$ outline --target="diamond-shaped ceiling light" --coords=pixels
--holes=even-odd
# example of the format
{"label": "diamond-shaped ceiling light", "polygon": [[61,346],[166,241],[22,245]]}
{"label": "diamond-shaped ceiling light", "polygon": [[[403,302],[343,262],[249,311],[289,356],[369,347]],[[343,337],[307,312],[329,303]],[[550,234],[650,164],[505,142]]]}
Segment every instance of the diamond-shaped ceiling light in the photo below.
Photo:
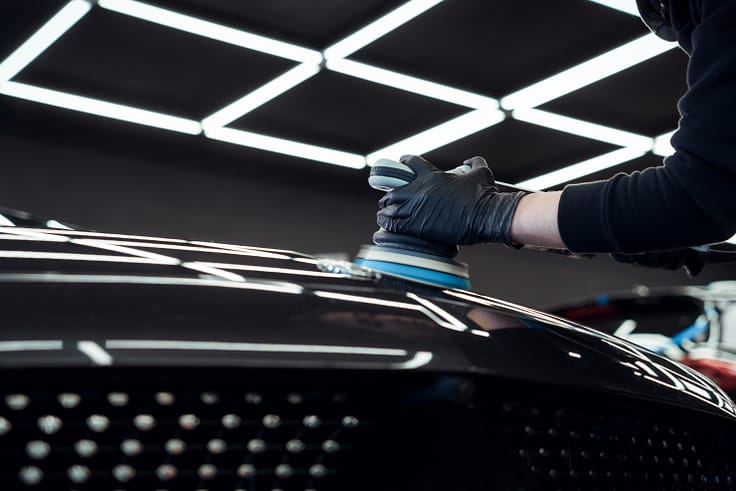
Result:
{"label": "diamond-shaped ceiling light", "polygon": [[[132,0],[71,0],[0,64],[0,93],[69,109],[195,135],[332,164],[360,168],[380,157],[396,158],[403,153],[423,153],[448,162],[462,154],[486,152],[502,174],[533,187],[548,188],[650,153],[669,154],[668,139],[674,124],[672,112],[632,124],[617,115],[618,107],[673,97],[656,87],[639,87],[629,75],[681,71],[683,56],[666,53],[676,47],[645,33],[632,0],[598,0],[564,3],[531,0],[522,4],[461,0],[370,1],[340,9],[341,2],[324,0],[324,15],[306,15],[304,26],[313,25],[320,35],[293,27],[286,14],[275,13],[273,4],[263,4],[257,12],[240,13],[224,2],[153,0],[149,3]],[[525,159],[503,149],[509,136],[530,150]],[[615,82],[632,88],[613,91],[607,85]]]}

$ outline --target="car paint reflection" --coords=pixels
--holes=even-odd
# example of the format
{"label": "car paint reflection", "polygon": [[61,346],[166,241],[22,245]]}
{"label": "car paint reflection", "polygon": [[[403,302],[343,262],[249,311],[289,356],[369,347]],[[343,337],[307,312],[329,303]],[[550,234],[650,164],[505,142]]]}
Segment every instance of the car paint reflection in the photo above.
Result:
{"label": "car paint reflection", "polygon": [[426,351],[418,351],[412,354],[403,349],[397,349],[377,348],[361,346],[346,346],[301,344],[247,343],[202,341],[117,339],[117,340],[105,340],[105,348],[109,350],[170,350],[193,351],[221,351],[267,353],[315,354],[326,355],[349,355],[381,357],[409,357],[407,361],[389,363],[392,368],[407,369],[417,369],[430,363],[433,357],[433,353]]}

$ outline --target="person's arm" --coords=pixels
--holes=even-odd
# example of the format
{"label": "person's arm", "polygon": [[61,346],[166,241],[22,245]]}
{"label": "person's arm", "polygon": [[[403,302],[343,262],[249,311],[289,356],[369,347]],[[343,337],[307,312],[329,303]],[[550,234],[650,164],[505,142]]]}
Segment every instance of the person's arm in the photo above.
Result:
{"label": "person's arm", "polygon": [[[517,244],[548,249],[567,249],[561,238],[558,225],[558,215],[560,200],[562,193],[558,192],[542,192],[525,195],[519,202],[511,224],[510,233],[512,241]],[[612,258],[618,262],[640,266],[659,269],[677,270],[683,267],[690,277],[697,276],[702,270],[707,260],[707,251],[699,248],[688,248],[630,255],[622,254],[611,254]]]}
{"label": "person's arm", "polygon": [[572,252],[622,252],[627,254],[680,248],[723,241],[736,232],[736,127],[734,120],[736,109],[736,0],[692,0],[688,2],[669,2],[671,9],[671,24],[680,45],[691,52],[688,74],[688,91],[678,104],[681,117],[678,130],[671,140],[676,153],[665,160],[664,165],[628,175],[620,174],[604,181],[568,186],[559,198],[558,225],[561,239]]}
{"label": "person's arm", "polygon": [[514,243],[532,246],[556,249],[565,249],[566,247],[561,238],[557,221],[558,210],[561,192],[539,192],[525,195],[519,202],[515,212],[511,226],[511,238]]}

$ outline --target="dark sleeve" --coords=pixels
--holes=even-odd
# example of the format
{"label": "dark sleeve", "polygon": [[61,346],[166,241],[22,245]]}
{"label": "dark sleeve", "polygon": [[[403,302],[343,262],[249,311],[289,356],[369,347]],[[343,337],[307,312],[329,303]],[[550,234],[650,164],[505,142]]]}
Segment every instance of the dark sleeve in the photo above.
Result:
{"label": "dark sleeve", "polygon": [[664,160],[664,165],[628,175],[620,174],[608,180],[565,187],[561,199],[557,218],[562,240],[572,252],[623,252],[630,253],[670,249],[724,241],[736,232],[736,0],[691,0],[688,30],[689,40],[680,39],[681,45],[689,44],[691,55],[688,71],[688,91],[678,104],[681,116],[678,129],[671,140],[676,153]]}

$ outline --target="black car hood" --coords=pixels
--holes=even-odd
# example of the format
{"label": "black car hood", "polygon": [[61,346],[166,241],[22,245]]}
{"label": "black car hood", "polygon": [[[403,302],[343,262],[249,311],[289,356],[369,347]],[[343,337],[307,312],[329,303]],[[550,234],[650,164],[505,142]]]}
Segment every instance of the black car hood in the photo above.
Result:
{"label": "black car hood", "polygon": [[0,294],[4,322],[0,337],[0,368],[82,366],[283,367],[358,370],[414,370],[472,374],[539,383],[586,388],[683,405],[730,417],[735,413],[731,402],[712,382],[688,368],[619,339],[537,311],[467,291],[437,288],[394,278],[338,261],[324,260],[291,251],[175,239],[38,228],[0,227]]}

